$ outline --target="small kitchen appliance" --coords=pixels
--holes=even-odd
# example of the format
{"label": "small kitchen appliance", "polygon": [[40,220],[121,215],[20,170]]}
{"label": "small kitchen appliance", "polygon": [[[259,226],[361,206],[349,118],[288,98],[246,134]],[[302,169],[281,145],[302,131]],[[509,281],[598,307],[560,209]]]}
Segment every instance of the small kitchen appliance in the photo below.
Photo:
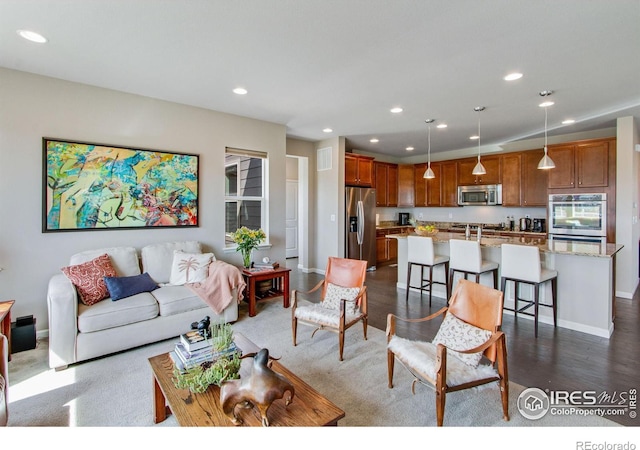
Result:
{"label": "small kitchen appliance", "polygon": [[409,225],[410,225],[410,221],[409,223],[410,217],[410,213],[405,213],[401,212],[400,214],[399,212],[399,219],[398,224],[402,226]]}
{"label": "small kitchen appliance", "polygon": [[546,232],[546,219],[544,218],[534,218],[532,224],[533,232],[544,233]]}
{"label": "small kitchen appliance", "polygon": [[520,221],[520,226],[519,224],[520,231],[531,231],[532,229],[532,222],[530,218],[521,218]]}

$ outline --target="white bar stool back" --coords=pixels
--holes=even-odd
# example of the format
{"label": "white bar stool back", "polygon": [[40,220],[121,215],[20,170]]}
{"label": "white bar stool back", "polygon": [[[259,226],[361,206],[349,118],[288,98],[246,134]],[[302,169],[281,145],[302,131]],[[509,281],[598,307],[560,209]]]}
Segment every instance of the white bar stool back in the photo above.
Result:
{"label": "white bar stool back", "polygon": [[[408,301],[409,292],[410,288],[415,288],[420,290],[421,298],[424,291],[428,291],[429,295],[429,306],[431,306],[432,288],[433,284],[445,285],[447,300],[449,296],[449,287],[447,281],[447,276],[449,264],[449,257],[435,254],[433,239],[430,237],[412,236],[408,236],[407,281],[406,286],[406,301]],[[420,280],[418,286],[410,286],[413,265],[420,265]],[[444,281],[434,281],[433,276],[433,268],[440,265],[444,265]],[[424,270],[426,266],[429,270],[429,278],[425,278]]]}
{"label": "white bar stool back", "polygon": [[465,279],[470,275],[475,275],[475,282],[480,284],[480,275],[489,272],[493,272],[493,288],[497,290],[498,282],[498,263],[483,260],[482,257],[480,243],[475,240],[450,239],[450,244],[449,290],[453,285],[453,280],[456,272],[462,272]]}
{"label": "white bar stool back", "polygon": [[[501,273],[501,291],[506,295],[505,289],[507,281],[514,281],[514,308],[503,307],[505,310],[514,311],[515,318],[520,313],[534,317],[534,331],[536,338],[538,334],[538,314],[539,306],[551,307],[553,311],[553,322],[556,327],[557,313],[557,271],[542,268],[539,249],[534,246],[507,244],[502,244],[501,251],[502,268]],[[546,304],[540,303],[540,285],[550,280],[552,284],[552,304]],[[534,289],[533,300],[526,300],[519,297],[519,287],[521,283],[532,285]],[[534,307],[534,313],[523,312],[532,306]],[[525,302],[525,306],[518,308],[519,301]]]}

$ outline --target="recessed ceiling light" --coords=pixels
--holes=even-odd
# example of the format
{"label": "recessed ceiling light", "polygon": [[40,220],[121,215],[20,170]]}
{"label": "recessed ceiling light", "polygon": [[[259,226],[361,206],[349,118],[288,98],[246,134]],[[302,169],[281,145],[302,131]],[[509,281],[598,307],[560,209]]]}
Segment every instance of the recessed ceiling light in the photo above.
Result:
{"label": "recessed ceiling light", "polygon": [[523,77],[523,74],[518,72],[514,72],[505,76],[504,79],[506,81],[512,81],[517,80]]}
{"label": "recessed ceiling light", "polygon": [[399,107],[393,107],[395,108],[391,108],[390,111],[392,113],[399,113],[403,111],[403,108]]}
{"label": "recessed ceiling light", "polygon": [[546,101],[539,104],[539,107],[548,107],[554,105],[554,102],[552,101]]}
{"label": "recessed ceiling light", "polygon": [[409,151],[413,151],[414,149],[414,147],[410,146],[405,148],[407,149],[405,150]]}
{"label": "recessed ceiling light", "polygon": [[573,119],[568,119],[564,121],[561,123],[566,125],[575,123],[575,120]]}
{"label": "recessed ceiling light", "polygon": [[324,128],[322,131],[326,133],[330,133],[333,132],[333,129],[329,128]]}
{"label": "recessed ceiling light", "polygon": [[248,91],[245,88],[240,87],[233,89],[234,94],[243,95],[247,94]]}
{"label": "recessed ceiling light", "polygon": [[439,125],[438,123],[437,128],[444,129],[442,128],[447,128],[448,125],[443,123],[440,124]]}
{"label": "recessed ceiling light", "polygon": [[17,30],[17,33],[23,38],[36,43],[46,43],[47,39],[43,36],[38,33],[32,31],[26,30]]}
{"label": "recessed ceiling light", "polygon": [[473,135],[468,138],[471,140],[475,140],[479,139],[479,136],[477,135]]}
{"label": "recessed ceiling light", "polygon": [[373,138],[369,140],[371,141],[369,142],[373,143],[377,143],[380,141],[376,138]]}

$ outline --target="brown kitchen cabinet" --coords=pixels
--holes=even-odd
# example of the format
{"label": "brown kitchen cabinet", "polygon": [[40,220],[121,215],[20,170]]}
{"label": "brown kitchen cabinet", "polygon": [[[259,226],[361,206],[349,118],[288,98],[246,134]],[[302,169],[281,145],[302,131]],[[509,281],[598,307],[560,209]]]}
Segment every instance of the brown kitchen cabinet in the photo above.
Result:
{"label": "brown kitchen cabinet", "polygon": [[[522,152],[522,179],[521,196],[522,206],[547,206],[548,201],[547,188],[549,172],[556,169],[544,170],[538,168],[538,164],[544,155],[544,149]],[[503,183],[503,196],[504,194],[504,181]]]}
{"label": "brown kitchen cabinet", "polygon": [[376,250],[377,248],[376,264],[396,263],[398,254],[397,250],[398,246],[398,241],[394,238],[386,238],[386,235],[395,234],[400,234],[404,232],[405,228],[384,228],[386,229],[376,230]]}
{"label": "brown kitchen cabinet", "polygon": [[441,181],[441,206],[458,206],[458,199],[457,188],[458,184],[457,173],[457,161],[445,161],[440,163],[441,167],[442,180]]}
{"label": "brown kitchen cabinet", "polygon": [[374,158],[362,155],[349,154],[345,154],[345,185],[349,186],[372,187],[373,185],[373,164]]}
{"label": "brown kitchen cabinet", "polygon": [[415,192],[414,188],[415,184],[414,165],[410,164],[400,164],[398,167],[398,200],[397,207],[411,207],[415,206]]}
{"label": "brown kitchen cabinet", "polygon": [[424,174],[429,164],[417,164],[414,166],[415,186],[415,206],[430,206],[437,207],[442,206],[441,195],[442,178],[441,163],[437,162],[431,162],[431,168],[435,175],[435,178],[431,179],[425,179]]}
{"label": "brown kitchen cabinet", "polygon": [[478,185],[501,184],[501,157],[493,155],[494,156],[481,156],[481,161],[486,170],[486,174],[482,175],[473,175],[472,172],[477,163],[477,157],[458,160],[457,181],[459,186],[468,185]]}
{"label": "brown kitchen cabinet", "polygon": [[512,154],[507,154],[502,156],[502,206],[521,206],[521,195],[522,187],[521,183],[522,175],[522,154],[518,153],[514,153]]}
{"label": "brown kitchen cabinet", "polygon": [[375,180],[374,185],[376,189],[376,205],[383,207],[394,207],[398,205],[398,168],[397,164],[387,163],[374,161],[374,174]]}
{"label": "brown kitchen cabinet", "polygon": [[613,140],[609,139],[592,140],[548,146],[548,154],[555,164],[555,168],[548,171],[548,189],[587,189],[608,187],[609,183],[609,160],[610,148],[615,145]]}

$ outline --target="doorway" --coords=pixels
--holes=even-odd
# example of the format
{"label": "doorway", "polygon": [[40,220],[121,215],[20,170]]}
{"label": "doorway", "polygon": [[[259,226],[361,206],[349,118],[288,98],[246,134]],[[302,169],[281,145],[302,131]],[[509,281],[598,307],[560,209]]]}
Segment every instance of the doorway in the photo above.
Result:
{"label": "doorway", "polygon": [[287,155],[286,160],[286,216],[285,231],[286,247],[285,254],[287,259],[298,258],[297,264],[298,268],[303,269],[308,268],[309,264],[309,235],[308,231],[309,221],[309,188],[308,157],[294,156]]}

